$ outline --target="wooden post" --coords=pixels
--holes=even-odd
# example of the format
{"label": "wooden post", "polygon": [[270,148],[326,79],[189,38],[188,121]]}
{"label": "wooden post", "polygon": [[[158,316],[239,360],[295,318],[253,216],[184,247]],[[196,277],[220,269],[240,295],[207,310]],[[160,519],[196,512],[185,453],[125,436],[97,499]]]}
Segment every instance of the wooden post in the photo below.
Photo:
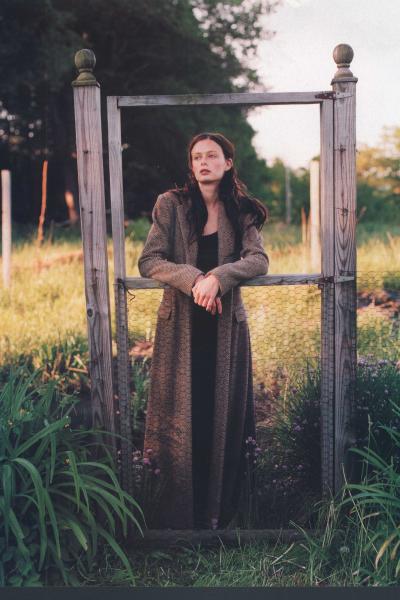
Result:
{"label": "wooden post", "polygon": [[301,208],[301,231],[302,243],[303,247],[306,247],[307,243],[308,236],[307,229],[307,219],[305,211],[303,205]]}
{"label": "wooden post", "polygon": [[11,174],[9,170],[2,170],[1,173],[2,197],[2,253],[3,275],[3,284],[6,289],[9,289],[11,284],[11,249],[12,239],[11,216]]}
{"label": "wooden post", "polygon": [[67,206],[68,214],[68,218],[70,225],[74,225],[78,222],[79,218],[78,214],[75,207],[74,195],[73,194],[69,189],[67,189],[64,194],[65,202]]}
{"label": "wooden post", "polygon": [[39,218],[38,231],[37,242],[37,246],[40,247],[43,242],[44,236],[43,230],[45,218],[47,202],[47,178],[48,164],[48,160],[44,160],[42,170],[42,189],[41,210]]}
{"label": "wooden post", "polygon": [[131,408],[128,327],[127,293],[125,285],[126,272],[125,249],[124,207],[123,196],[122,150],[121,137],[121,116],[116,97],[107,97],[110,190],[113,240],[114,250],[114,279],[117,349],[117,363],[118,401],[120,416],[121,450],[122,483],[123,487],[128,493],[132,494],[133,488],[132,451],[132,412]]}
{"label": "wooden post", "polygon": [[321,269],[321,258],[320,235],[320,195],[319,172],[319,160],[312,160],[310,164],[310,204],[309,227],[311,272],[319,272]]}
{"label": "wooden post", "polygon": [[309,267],[308,254],[309,254],[308,249],[308,231],[307,216],[305,210],[302,205],[300,210],[301,216],[301,226],[302,248],[303,268],[304,272],[308,272]]}
{"label": "wooden post", "polygon": [[324,278],[332,278],[319,286],[321,290],[321,469],[322,497],[327,500],[334,495],[334,377],[335,369],[334,318],[334,304],[335,286],[333,282],[334,268],[334,211],[333,178],[333,100],[322,100],[320,108],[320,134],[321,138],[320,171],[321,215],[321,271]]}
{"label": "wooden post", "polygon": [[338,68],[331,83],[334,91],[348,93],[350,96],[334,100],[334,236],[335,258],[334,273],[335,279],[340,276],[353,276],[354,280],[335,284],[335,415],[335,458],[334,465],[335,493],[340,490],[344,482],[343,468],[347,479],[351,480],[354,461],[347,449],[356,443],[354,432],[349,429],[348,422],[349,418],[354,415],[354,384],[356,375],[357,357],[356,334],[356,159],[356,79],[349,68],[354,55],[352,48],[345,44],[340,44],[333,50],[333,56]]}
{"label": "wooden post", "polygon": [[[92,72],[96,61],[93,51],[84,48],[75,54],[75,64],[79,72],[78,78],[72,82],[74,98],[78,173],[82,238],[83,242],[86,307],[90,361],[89,370],[91,381],[92,418],[94,427],[104,427],[106,431],[115,433],[115,416],[112,374],[112,350],[108,270],[107,242],[104,186],[100,86]],[[116,452],[116,441],[114,436],[110,436],[110,443]]]}

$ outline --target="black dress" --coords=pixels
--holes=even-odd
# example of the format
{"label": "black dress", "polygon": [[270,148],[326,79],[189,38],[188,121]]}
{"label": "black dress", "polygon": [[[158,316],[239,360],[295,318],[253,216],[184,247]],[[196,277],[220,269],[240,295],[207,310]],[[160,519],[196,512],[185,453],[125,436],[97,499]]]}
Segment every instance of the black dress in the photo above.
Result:
{"label": "black dress", "polygon": [[[192,463],[194,509],[194,528],[201,528],[206,527],[205,514],[208,489],[208,482],[212,441],[216,364],[218,311],[214,316],[203,307],[193,302],[192,323],[192,341],[191,345],[192,359]],[[218,265],[218,231],[211,234],[201,236],[199,241],[197,267],[205,273]]]}

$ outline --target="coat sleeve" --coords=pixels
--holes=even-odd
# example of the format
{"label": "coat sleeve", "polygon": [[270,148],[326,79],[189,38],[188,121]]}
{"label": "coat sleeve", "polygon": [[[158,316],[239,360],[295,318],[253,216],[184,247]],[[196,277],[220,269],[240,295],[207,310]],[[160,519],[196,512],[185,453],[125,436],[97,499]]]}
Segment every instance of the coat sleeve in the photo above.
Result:
{"label": "coat sleeve", "polygon": [[207,272],[206,276],[213,274],[219,279],[220,288],[220,297],[244,280],[267,274],[269,266],[269,258],[265,251],[264,252],[262,237],[255,225],[249,223],[253,217],[247,213],[244,220],[244,229],[242,245],[242,249],[240,254],[241,258],[236,261],[220,265]]}
{"label": "coat sleeve", "polygon": [[175,216],[172,200],[168,195],[160,194],[157,198],[156,202],[152,211],[152,218],[153,222],[149,232],[143,249],[138,261],[139,274],[143,277],[152,278],[176,288],[190,297],[192,294],[192,289],[195,280],[203,271],[189,264],[178,264],[167,259],[171,256],[171,249],[169,246],[169,242],[172,220]]}

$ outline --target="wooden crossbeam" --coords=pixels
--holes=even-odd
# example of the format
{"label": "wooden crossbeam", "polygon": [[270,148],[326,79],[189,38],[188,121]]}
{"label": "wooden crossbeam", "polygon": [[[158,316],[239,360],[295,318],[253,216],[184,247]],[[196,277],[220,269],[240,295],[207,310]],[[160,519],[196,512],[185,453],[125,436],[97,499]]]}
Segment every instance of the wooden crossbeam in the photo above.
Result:
{"label": "wooden crossbeam", "polygon": [[326,100],[332,100],[347,97],[347,94],[330,91],[300,92],[234,93],[210,94],[193,94],[159,95],[125,96],[107,97],[110,98],[116,98],[118,108],[127,107],[165,106],[210,105],[259,105],[318,104]]}
{"label": "wooden crossbeam", "polygon": [[[340,283],[354,280],[354,276],[339,276],[335,279],[329,279],[320,274],[278,274],[274,275],[259,276],[255,278],[249,279],[239,284],[240,287],[251,286],[270,286],[293,285],[300,285],[323,284],[328,282],[333,283]],[[126,277],[124,281],[126,289],[142,289],[169,288],[168,284],[163,283],[152,279],[140,277]]]}
{"label": "wooden crossbeam", "polygon": [[[155,530],[149,529],[144,531],[143,537],[136,531],[132,543],[132,548],[136,549],[144,546],[161,547],[167,547],[187,545],[195,545],[210,546],[222,543],[228,545],[239,545],[244,543],[259,542],[273,542],[290,543],[305,539],[305,535],[300,530],[294,529],[236,529],[204,530],[174,530],[170,529],[160,530]],[[320,530],[314,529],[304,529],[305,533],[311,537],[315,537],[324,533]]]}

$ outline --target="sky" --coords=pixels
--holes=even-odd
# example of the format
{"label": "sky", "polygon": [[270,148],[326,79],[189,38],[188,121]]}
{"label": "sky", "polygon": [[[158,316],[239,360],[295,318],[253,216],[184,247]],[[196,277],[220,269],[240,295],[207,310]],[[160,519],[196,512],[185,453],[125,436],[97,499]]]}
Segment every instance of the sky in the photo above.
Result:
{"label": "sky", "polygon": [[[374,145],[379,143],[385,125],[389,127],[400,125],[400,0],[284,0],[275,12],[264,17],[266,28],[277,32],[272,39],[260,41],[256,60],[252,59],[251,63],[257,70],[263,83],[269,87],[268,92],[332,90],[331,81],[337,68],[332,55],[334,47],[340,43],[347,43],[353,48],[354,56],[350,69],[358,80],[356,88],[356,133],[358,150],[362,144]],[[309,161],[319,153],[319,105],[291,106],[258,107],[250,113],[248,120],[256,132],[253,142],[259,156],[266,159],[268,164],[272,163],[275,157],[279,157],[292,168],[309,167]]]}

